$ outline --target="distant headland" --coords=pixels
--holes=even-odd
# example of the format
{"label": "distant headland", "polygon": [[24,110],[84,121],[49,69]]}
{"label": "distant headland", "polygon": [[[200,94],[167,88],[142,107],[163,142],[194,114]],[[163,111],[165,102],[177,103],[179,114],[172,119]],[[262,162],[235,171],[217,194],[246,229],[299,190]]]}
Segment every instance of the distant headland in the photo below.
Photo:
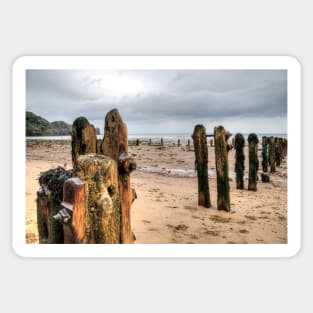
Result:
{"label": "distant headland", "polygon": [[[50,122],[42,117],[32,112],[26,111],[26,136],[64,136],[71,135],[72,129],[72,125],[69,124],[63,121],[56,121]],[[100,129],[96,127],[96,134],[100,134]]]}

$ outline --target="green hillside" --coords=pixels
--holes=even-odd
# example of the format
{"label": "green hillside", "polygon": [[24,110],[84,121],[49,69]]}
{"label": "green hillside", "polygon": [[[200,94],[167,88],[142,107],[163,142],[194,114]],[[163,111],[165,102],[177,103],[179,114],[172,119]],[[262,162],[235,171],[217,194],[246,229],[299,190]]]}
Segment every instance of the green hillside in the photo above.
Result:
{"label": "green hillside", "polygon": [[26,136],[51,136],[70,135],[71,133],[71,125],[68,124],[62,121],[58,121],[50,123],[50,122],[40,116],[39,116],[32,112],[26,112]]}

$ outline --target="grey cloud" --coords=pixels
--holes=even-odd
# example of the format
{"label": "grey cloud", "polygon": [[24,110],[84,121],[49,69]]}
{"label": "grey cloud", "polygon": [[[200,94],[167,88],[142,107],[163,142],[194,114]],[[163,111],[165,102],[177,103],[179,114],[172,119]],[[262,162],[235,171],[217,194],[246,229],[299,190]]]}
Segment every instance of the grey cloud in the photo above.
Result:
{"label": "grey cloud", "polygon": [[[195,120],[214,121],[221,123],[225,120],[244,118],[247,124],[251,119],[258,119],[261,125],[263,120],[277,122],[277,118],[283,123],[274,127],[285,130],[287,113],[287,72],[283,70],[192,70],[178,71],[171,70],[151,71],[110,71],[58,70],[32,70],[27,72],[27,109],[41,115],[50,120],[65,120],[70,123],[77,117],[82,115],[101,126],[106,112],[114,107],[119,109],[125,121],[130,124],[130,129],[136,129],[137,124],[153,125],[154,130],[159,121],[172,121],[177,125],[181,123],[190,123]],[[138,92],[122,94],[117,89],[111,92],[100,85],[104,82],[103,76],[115,75],[119,77],[126,77],[143,82],[144,88]]]}

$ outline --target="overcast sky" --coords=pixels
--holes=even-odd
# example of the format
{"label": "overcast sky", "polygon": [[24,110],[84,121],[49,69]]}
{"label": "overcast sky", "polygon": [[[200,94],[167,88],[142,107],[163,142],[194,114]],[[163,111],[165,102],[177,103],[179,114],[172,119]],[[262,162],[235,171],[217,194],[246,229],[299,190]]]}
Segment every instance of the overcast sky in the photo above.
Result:
{"label": "overcast sky", "polygon": [[78,70],[28,70],[26,84],[27,92],[26,107],[27,111],[31,111],[51,121],[62,120],[72,124],[75,118],[82,116],[87,117],[91,123],[103,130],[105,114],[113,108],[118,108],[123,119],[128,125],[129,134],[142,133],[192,133],[195,124],[203,124],[209,133],[213,131],[214,126],[222,125],[232,132],[287,133],[287,71],[283,70],[140,70],[136,71]]}

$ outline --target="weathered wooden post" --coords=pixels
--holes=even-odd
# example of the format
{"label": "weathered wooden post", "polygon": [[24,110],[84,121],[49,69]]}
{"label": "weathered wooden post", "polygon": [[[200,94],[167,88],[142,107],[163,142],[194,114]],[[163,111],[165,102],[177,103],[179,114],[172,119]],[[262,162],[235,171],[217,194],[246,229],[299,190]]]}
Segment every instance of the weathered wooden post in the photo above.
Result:
{"label": "weathered wooden post", "polygon": [[190,140],[189,138],[187,144],[188,150],[189,152],[191,148],[190,145]]}
{"label": "weathered wooden post", "polygon": [[248,136],[249,152],[249,179],[248,190],[257,191],[257,186],[258,166],[258,154],[257,156],[258,150],[258,142],[259,142],[258,138],[256,134],[253,133]]}
{"label": "weathered wooden post", "polygon": [[275,160],[275,140],[273,136],[272,135],[269,139],[269,158],[270,172],[273,173],[276,171]]}
{"label": "weathered wooden post", "polygon": [[84,243],[107,243],[114,244],[121,243],[121,209],[119,196],[118,179],[118,173],[116,161],[105,155],[88,154],[80,156],[77,161],[77,165],[74,175],[86,183],[86,227],[84,231],[85,234]]}
{"label": "weathered wooden post", "polygon": [[118,185],[120,198],[121,212],[121,219],[122,223],[121,228],[121,235],[122,243],[133,243],[133,235],[131,229],[131,221],[130,210],[133,199],[133,194],[135,194],[131,189],[130,174],[136,167],[136,163],[132,158],[128,156],[128,150],[127,127],[123,121],[117,109],[114,109],[107,113],[105,120],[105,129],[102,147],[103,154],[110,157],[118,163]]}
{"label": "weathered wooden post", "polygon": [[279,138],[277,137],[276,136],[274,140],[275,142],[275,165],[279,167],[280,166],[281,158],[281,153],[280,149]]}
{"label": "weathered wooden post", "polygon": [[163,146],[163,138],[161,138],[161,140],[160,145]]}
{"label": "weathered wooden post", "polygon": [[209,189],[208,166],[208,150],[206,136],[206,128],[202,125],[196,125],[192,137],[194,142],[195,160],[195,167],[197,171],[198,183],[198,204],[207,208],[211,207],[210,194]]}
{"label": "weathered wooden post", "polygon": [[285,158],[287,155],[287,149],[288,151],[287,146],[287,139],[285,138],[282,139],[283,149],[283,157]]}
{"label": "weathered wooden post", "polygon": [[140,142],[138,138],[137,138],[136,142],[136,146],[139,146]]}
{"label": "weathered wooden post", "polygon": [[268,171],[268,166],[269,160],[268,162],[269,148],[269,141],[267,137],[265,136],[263,136],[262,139],[262,169],[264,173]]}
{"label": "weathered wooden post", "polygon": [[39,238],[39,243],[45,243],[56,244],[64,243],[63,228],[61,224],[56,221],[53,217],[58,211],[62,201],[63,197],[63,185],[66,180],[72,176],[72,171],[67,171],[61,167],[57,167],[59,168],[52,169],[42,173],[39,179],[40,188],[37,193],[37,222]]}
{"label": "weathered wooden post", "polygon": [[87,222],[86,211],[86,185],[83,181],[76,177],[68,179],[64,182],[63,193],[63,201],[61,204],[61,209],[57,214],[52,217],[63,225],[64,241],[65,244],[77,244],[86,243],[86,234],[85,234]]}
{"label": "weathered wooden post", "polygon": [[215,155],[216,166],[217,184],[217,202],[218,210],[230,211],[230,195],[229,191],[230,187],[229,188],[228,159],[227,143],[226,139],[227,135],[223,126],[219,126],[214,128],[214,133]]}
{"label": "weathered wooden post", "polygon": [[102,140],[101,139],[97,139],[97,143],[96,152],[98,154],[102,154],[101,151]]}
{"label": "weathered wooden post", "polygon": [[148,145],[151,146],[152,142],[150,137]]}
{"label": "weathered wooden post", "polygon": [[180,139],[178,139],[178,143],[177,146],[180,147]]}
{"label": "weathered wooden post", "polygon": [[280,163],[283,161],[284,157],[284,149],[283,142],[283,138],[280,137],[279,140],[280,158]]}
{"label": "weathered wooden post", "polygon": [[73,168],[75,169],[78,157],[85,154],[92,153],[97,153],[97,145],[96,132],[94,126],[89,123],[85,117],[78,117],[74,122],[72,128],[72,156]]}
{"label": "weathered wooden post", "polygon": [[244,162],[245,158],[244,153],[244,148],[245,140],[242,134],[238,133],[235,137],[234,146],[236,151],[235,156],[235,161],[236,183],[237,189],[244,189]]}

